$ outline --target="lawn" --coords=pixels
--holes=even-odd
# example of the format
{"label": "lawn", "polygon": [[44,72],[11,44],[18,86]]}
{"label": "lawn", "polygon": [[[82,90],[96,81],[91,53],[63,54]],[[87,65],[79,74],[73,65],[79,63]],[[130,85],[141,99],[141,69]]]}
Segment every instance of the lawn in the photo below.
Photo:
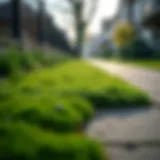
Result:
{"label": "lawn", "polygon": [[105,107],[125,105],[137,105],[144,104],[144,105],[149,103],[149,97],[143,92],[139,89],[116,77],[106,73],[90,65],[83,61],[73,61],[55,68],[45,69],[39,72],[34,72],[28,75],[18,86],[22,89],[27,88],[31,88],[39,90],[44,93],[49,93],[52,95],[62,95],[73,96],[77,95],[82,98],[86,98],[92,104],[97,107]]}
{"label": "lawn", "polygon": [[156,59],[158,60],[154,59],[156,60],[149,59],[151,60],[124,60],[119,62],[124,62],[124,63],[133,65],[142,67],[151,69],[160,71],[160,59]]}
{"label": "lawn", "polygon": [[19,92],[20,96],[18,98],[22,96],[21,100],[28,94],[27,98],[32,100],[32,98],[37,97],[37,99],[41,97],[46,97],[48,100],[48,102],[54,98],[51,97],[69,97],[71,98],[77,96],[87,100],[93,105],[97,107],[108,107],[118,105],[118,106],[123,105],[131,105],[140,104],[144,105],[149,103],[149,97],[143,91],[112,75],[106,73],[90,65],[83,61],[72,61],[63,64],[56,67],[43,69],[39,70],[29,73],[23,77],[20,81],[15,84],[10,82],[1,83],[1,87],[2,85],[5,91],[7,87],[8,88],[12,88],[13,92]]}
{"label": "lawn", "polygon": [[0,155],[0,159],[3,160],[39,160],[95,160],[106,160],[109,158],[102,156],[104,155],[103,150],[100,144],[101,143],[96,142],[91,139],[84,136],[80,136],[75,134],[58,134],[48,131],[41,130],[41,129],[35,126],[32,126],[25,123],[19,122],[12,122],[10,123],[0,123],[0,151],[1,149]]}
{"label": "lawn", "polygon": [[150,103],[150,99],[147,94],[117,77],[107,74],[100,70],[91,66],[87,62],[81,61],[71,61],[52,68],[48,68],[39,70],[29,73],[25,74],[20,80],[14,81],[16,80],[0,81],[0,118],[4,120],[6,116],[10,117],[14,120],[23,120],[32,124],[38,125],[43,128],[51,129],[58,132],[71,132],[79,130],[85,126],[88,122],[94,115],[95,108],[98,109],[100,108],[127,107],[148,105]]}
{"label": "lawn", "polygon": [[140,66],[153,69],[158,70],[160,71],[160,60],[137,60],[133,62],[131,62],[132,65],[132,63]]}
{"label": "lawn", "polygon": [[[93,118],[95,110],[103,107],[107,108],[114,107],[129,107],[135,105],[148,105],[150,102],[148,95],[135,87],[116,77],[105,73],[81,60],[72,60],[58,65],[51,68],[39,69],[32,72],[25,73],[21,78],[15,79],[11,79],[0,81],[0,141],[4,141],[0,145],[0,149],[5,152],[0,152],[0,159],[20,159],[24,159],[28,160],[33,159],[40,160],[46,160],[53,159],[54,155],[58,157],[57,160],[61,160],[64,159],[64,155],[72,160],[103,160],[102,156],[101,147],[94,141],[87,138],[86,137],[83,132],[84,128],[89,121]],[[17,140],[13,141],[17,135]]]}

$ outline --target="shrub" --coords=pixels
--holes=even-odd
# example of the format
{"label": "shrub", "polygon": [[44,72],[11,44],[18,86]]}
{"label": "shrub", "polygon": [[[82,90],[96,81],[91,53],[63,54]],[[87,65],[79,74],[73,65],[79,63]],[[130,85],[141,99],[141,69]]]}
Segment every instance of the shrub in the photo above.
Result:
{"label": "shrub", "polygon": [[68,60],[68,58],[63,56],[60,57],[53,53],[54,54],[45,54],[41,51],[40,50],[36,50],[29,52],[23,52],[19,50],[14,47],[10,47],[7,51],[7,52],[1,55],[0,58],[0,75],[3,76],[12,76],[16,77],[20,71],[29,71],[38,67],[43,67],[50,66],[64,62]]}
{"label": "shrub", "polygon": [[0,159],[3,160],[19,159],[28,160],[50,160],[52,159],[59,160],[101,160],[103,159],[103,155],[102,148],[98,143],[92,140],[85,137],[72,134],[57,135],[53,133],[49,132],[42,131],[42,130],[36,127],[32,126],[30,126],[27,124],[26,124],[18,122],[14,123],[0,123]]}
{"label": "shrub", "polygon": [[149,58],[154,56],[153,54],[153,50],[143,41],[145,40],[140,39],[136,33],[135,29],[131,25],[126,23],[127,24],[121,24],[116,27],[114,35],[114,40],[116,45],[118,46],[120,54],[118,56],[129,59],[136,58]]}
{"label": "shrub", "polygon": [[15,74],[19,70],[20,66],[19,60],[19,56],[21,53],[14,48],[10,48],[8,51],[0,55],[0,75],[3,76],[7,76]]}
{"label": "shrub", "polygon": [[32,53],[26,53],[19,50],[14,47],[12,47],[8,49],[7,52],[3,53],[0,58],[0,72],[1,76],[16,76],[17,74],[18,73],[22,71],[23,70],[28,70],[26,71],[31,70],[35,68],[35,64],[34,57]]}
{"label": "shrub", "polygon": [[26,52],[21,54],[20,53],[19,58],[21,69],[26,70],[24,71],[29,71],[36,68],[38,64],[39,63],[34,60],[34,56],[33,53],[28,53]]}
{"label": "shrub", "polygon": [[135,38],[135,30],[133,26],[129,23],[120,23],[122,24],[118,24],[115,29],[114,34],[114,35],[113,39],[116,45],[121,48],[121,47],[125,47],[125,46],[130,44],[131,43],[132,43]]}
{"label": "shrub", "polygon": [[120,57],[128,59],[134,59],[138,58],[138,59],[140,58],[145,59],[153,57],[154,56],[153,54],[154,52],[147,44],[146,45],[144,41],[140,39],[137,39],[135,40],[130,44],[126,46],[121,48],[120,51]]}
{"label": "shrub", "polygon": [[107,49],[103,50],[100,54],[100,56],[105,58],[108,57],[112,57],[113,55],[113,50],[111,49]]}

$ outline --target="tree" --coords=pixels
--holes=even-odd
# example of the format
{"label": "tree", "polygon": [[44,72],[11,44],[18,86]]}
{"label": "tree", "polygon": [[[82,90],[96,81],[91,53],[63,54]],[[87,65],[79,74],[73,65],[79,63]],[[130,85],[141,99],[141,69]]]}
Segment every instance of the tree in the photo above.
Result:
{"label": "tree", "polygon": [[133,26],[129,23],[120,23],[115,29],[113,37],[113,39],[116,45],[120,48],[124,47],[128,45],[133,42],[133,41],[136,37],[135,35],[136,32]]}
{"label": "tree", "polygon": [[38,38],[38,41],[41,46],[44,42],[44,16],[45,12],[44,1],[43,0],[39,0],[38,3],[38,7],[39,7],[38,11],[37,22],[38,22],[37,24],[38,36],[37,34]]}
{"label": "tree", "polygon": [[118,25],[117,26],[114,32],[114,40],[115,44],[119,47],[119,56],[122,58],[148,58],[153,57],[153,50],[146,44],[145,43],[142,39],[137,36],[136,31],[133,26],[132,24],[128,23],[122,23]]}
{"label": "tree", "polygon": [[12,36],[15,40],[20,41],[21,41],[21,16],[20,12],[21,2],[20,0],[12,0],[11,3],[12,9],[11,7],[12,15],[12,24],[11,22],[12,26]]}
{"label": "tree", "polygon": [[[66,0],[69,4],[70,8],[70,11],[68,12],[72,13],[74,19],[76,38],[76,43],[75,48],[76,46],[76,52],[77,56],[81,56],[80,55],[82,51],[84,38],[85,36],[85,31],[88,25],[91,21],[94,16],[95,13],[97,8],[98,2],[98,0]],[[89,14],[85,15],[84,13],[87,5],[88,6],[89,6],[87,10],[88,11],[87,13]]]}

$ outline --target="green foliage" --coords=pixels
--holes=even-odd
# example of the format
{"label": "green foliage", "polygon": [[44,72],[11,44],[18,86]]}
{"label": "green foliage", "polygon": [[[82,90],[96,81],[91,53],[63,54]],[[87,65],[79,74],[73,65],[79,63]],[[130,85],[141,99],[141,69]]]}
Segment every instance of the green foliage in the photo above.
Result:
{"label": "green foliage", "polygon": [[126,59],[128,60],[121,60],[117,62],[121,62],[127,64],[135,65],[141,67],[147,68],[159,71],[160,69],[160,60],[158,59],[133,59],[135,60],[131,59],[130,60]]}
{"label": "green foliage", "polygon": [[10,47],[7,51],[1,55],[0,56],[0,75],[3,76],[11,76],[17,77],[20,72],[25,71],[30,71],[37,68],[42,67],[52,66],[56,64],[58,64],[64,62],[68,60],[67,57],[58,55],[53,53],[48,54],[44,54],[42,51],[38,50],[33,51],[29,52],[23,52],[19,50],[14,47]]}
{"label": "green foliage", "polygon": [[19,61],[21,68],[19,68],[26,71],[30,71],[36,68],[37,66],[37,64],[35,60],[34,59],[34,53],[22,53],[20,54],[19,55],[19,59],[20,63]]}
{"label": "green foliage", "polygon": [[105,57],[109,58],[107,57],[113,57],[113,50],[112,49],[108,47],[107,49],[107,47],[104,49],[103,50],[100,54],[99,56],[102,57],[107,58]]}
{"label": "green foliage", "polygon": [[12,123],[13,122],[8,122],[6,123],[0,123],[0,159],[3,160],[19,159],[28,160],[52,160],[50,159],[60,160],[103,160],[102,154],[103,156],[103,154],[101,146],[96,142],[92,140],[82,136],[79,136],[75,134],[67,134],[69,135],[63,134],[59,135],[49,132],[45,132],[37,127],[31,126],[27,124],[18,122]]}
{"label": "green foliage", "polygon": [[72,160],[104,160],[103,153],[99,144],[81,135],[74,135],[81,133],[88,122],[94,116],[94,109],[93,105],[98,108],[103,107],[117,106],[126,105],[127,107],[134,104],[147,104],[150,102],[148,96],[138,89],[130,85],[118,78],[97,69],[89,65],[83,61],[71,61],[69,62],[55,66],[52,68],[46,68],[25,74],[16,84],[9,80],[3,81],[0,82],[0,159],[5,160],[15,159],[34,160],[47,160],[52,159],[61,160],[65,159]]}
{"label": "green foliage", "polygon": [[121,48],[120,51],[120,57],[128,59],[148,59],[152,57],[154,57],[153,52],[153,50],[148,46],[146,45],[148,44],[144,44],[146,43],[142,41],[144,40],[136,39],[131,43],[132,44],[126,45],[127,46]]}
{"label": "green foliage", "polygon": [[125,47],[125,46],[130,44],[131,43],[132,43],[135,38],[135,30],[133,26],[129,23],[121,23],[117,25],[115,29],[113,39],[116,45],[121,48],[121,47]]}
{"label": "green foliage", "polygon": [[0,75],[4,76],[13,75],[11,74],[16,74],[17,71],[18,73],[20,66],[19,59],[18,55],[21,53],[14,48],[10,48],[7,52],[0,55]]}

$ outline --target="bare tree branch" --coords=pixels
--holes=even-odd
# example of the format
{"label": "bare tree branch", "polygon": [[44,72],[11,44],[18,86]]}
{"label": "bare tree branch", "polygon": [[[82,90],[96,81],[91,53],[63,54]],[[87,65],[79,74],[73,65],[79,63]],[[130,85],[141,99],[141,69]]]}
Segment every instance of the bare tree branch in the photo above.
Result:
{"label": "bare tree branch", "polygon": [[92,0],[91,4],[92,2],[90,10],[88,17],[88,19],[86,21],[87,24],[91,22],[94,17],[96,12],[98,8],[98,5],[97,7],[99,0]]}
{"label": "bare tree branch", "polygon": [[[61,6],[61,11],[64,13],[72,13],[72,14],[74,18],[75,27],[76,39],[76,49],[77,55],[80,55],[81,52],[83,47],[83,43],[85,35],[85,31],[88,24],[89,23],[91,22],[92,18],[94,18],[94,15],[96,12],[97,7],[98,3],[99,0],[67,0],[65,1],[68,2],[69,6],[68,8],[66,7]],[[89,2],[90,3],[88,11],[89,13],[86,19],[84,16],[85,8],[87,2]]]}

